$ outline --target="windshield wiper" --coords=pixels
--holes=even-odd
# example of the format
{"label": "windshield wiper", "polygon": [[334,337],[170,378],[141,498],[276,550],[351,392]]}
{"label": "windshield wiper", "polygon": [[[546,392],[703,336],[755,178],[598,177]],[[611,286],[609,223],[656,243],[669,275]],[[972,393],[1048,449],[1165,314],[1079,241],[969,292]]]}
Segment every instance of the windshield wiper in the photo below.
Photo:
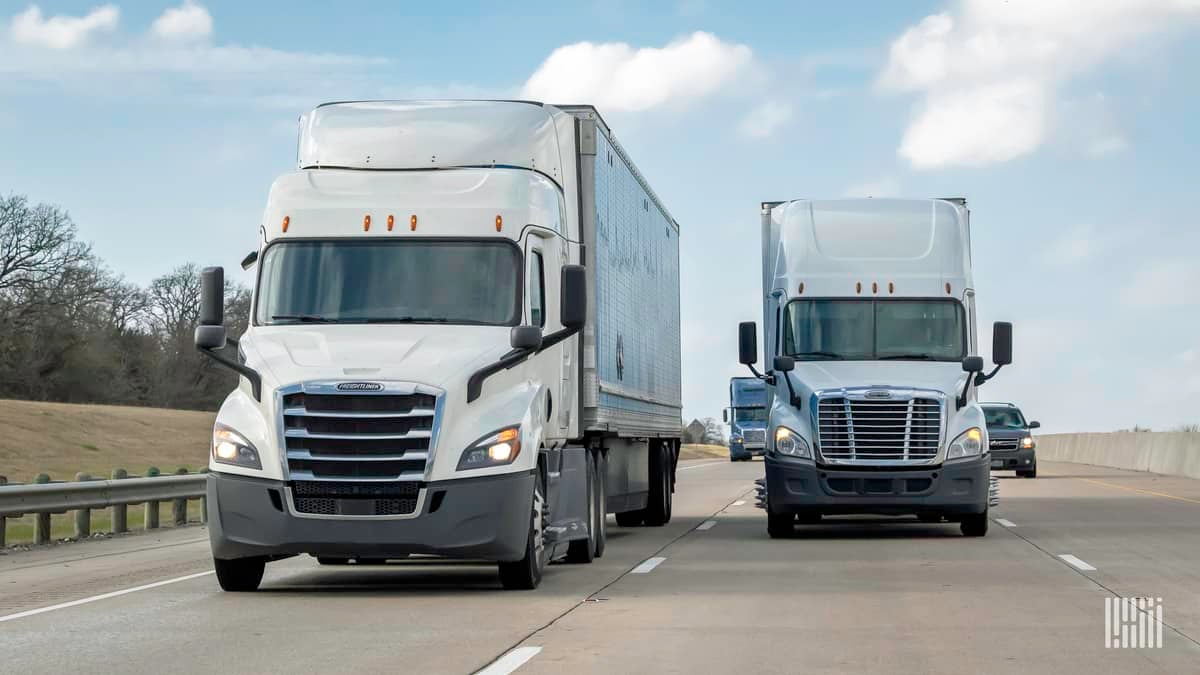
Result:
{"label": "windshield wiper", "polygon": [[904,354],[891,354],[878,357],[881,360],[939,360],[935,356],[925,353],[906,353]]}
{"label": "windshield wiper", "polygon": [[838,353],[826,351],[807,351],[805,352],[801,352],[790,354],[794,357],[810,357],[825,358],[841,360],[845,359],[844,355]]}
{"label": "windshield wiper", "polygon": [[300,314],[296,315],[288,314],[282,314],[280,315],[272,315],[271,319],[274,321],[295,321],[305,323],[336,323],[335,319],[318,315],[308,314]]}

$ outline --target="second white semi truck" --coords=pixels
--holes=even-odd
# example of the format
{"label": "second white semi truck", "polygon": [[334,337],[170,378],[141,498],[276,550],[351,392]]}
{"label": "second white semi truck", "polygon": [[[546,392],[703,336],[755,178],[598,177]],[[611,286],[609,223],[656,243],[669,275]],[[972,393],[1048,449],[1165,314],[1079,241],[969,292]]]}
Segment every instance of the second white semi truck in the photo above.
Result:
{"label": "second white semi truck", "polygon": [[[767,510],[770,537],[787,537],[798,523],[814,523],[829,515],[856,514],[915,515],[928,522],[957,521],[966,536],[983,536],[988,530],[988,509],[997,497],[995,481],[990,477],[987,429],[975,390],[1011,360],[1011,323],[996,322],[992,342],[994,369],[985,374],[976,334],[977,313],[971,260],[969,214],[963,199],[902,200],[854,199],[848,200],[770,202],[762,204],[763,341],[769,406],[765,477],[760,483],[759,505]],[[759,343],[754,322],[739,326],[740,361],[755,370]]]}
{"label": "second white semi truck", "polygon": [[342,102],[320,106],[301,120],[297,169],[274,181],[260,229],[260,246],[242,265],[258,268],[250,327],[238,340],[225,336],[221,268],[206,269],[197,348],[242,376],[220,409],[212,438],[208,498],[211,544],[218,581],[226,591],[256,590],[268,561],[308,553],[325,564],[366,563],[420,554],[496,561],[505,588],[534,588],[552,558],[587,563],[604,552],[606,512],[623,525],[662,525],[670,520],[681,425],[678,225],[644,180],[594,108],[511,101]]}

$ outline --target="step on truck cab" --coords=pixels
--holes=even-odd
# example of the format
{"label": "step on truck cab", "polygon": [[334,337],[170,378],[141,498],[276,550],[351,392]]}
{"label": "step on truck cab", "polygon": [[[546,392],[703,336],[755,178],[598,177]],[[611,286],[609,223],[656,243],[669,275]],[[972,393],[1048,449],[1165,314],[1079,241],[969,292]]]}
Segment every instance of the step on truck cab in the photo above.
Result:
{"label": "step on truck cab", "polygon": [[326,564],[378,562],[418,554],[496,561],[505,588],[534,588],[552,559],[589,562],[605,550],[605,513],[616,513],[624,525],[661,525],[670,520],[680,433],[679,228],[592,107],[508,101],[339,102],[320,106],[301,119],[297,169],[274,181],[260,228],[260,246],[242,264],[257,273],[250,327],[238,340],[225,336],[221,268],[205,269],[197,348],[242,377],[218,413],[213,435],[208,492],[209,532],[218,580],[225,590],[254,590],[267,561],[307,553]]}
{"label": "step on truck cab", "polygon": [[854,514],[915,515],[929,522],[958,521],[966,536],[986,535],[988,507],[996,498],[996,487],[989,473],[988,438],[984,415],[975,398],[976,389],[1011,361],[1011,324],[997,321],[993,330],[993,369],[987,373],[977,352],[975,291],[971,271],[969,216],[964,199],[853,199],[847,200],[770,202],[762,204],[763,339],[766,373],[757,372],[758,336],[754,321],[739,325],[740,360],[767,383],[769,413],[765,477],[759,484],[759,505],[767,510],[770,536],[790,536],[796,522],[813,523],[827,515]]}
{"label": "step on truck cab", "polygon": [[765,432],[767,420],[766,395],[765,383],[754,377],[738,377],[730,379],[730,405],[724,414],[724,421],[730,425],[730,461],[749,461],[754,456],[761,456],[765,448]]}

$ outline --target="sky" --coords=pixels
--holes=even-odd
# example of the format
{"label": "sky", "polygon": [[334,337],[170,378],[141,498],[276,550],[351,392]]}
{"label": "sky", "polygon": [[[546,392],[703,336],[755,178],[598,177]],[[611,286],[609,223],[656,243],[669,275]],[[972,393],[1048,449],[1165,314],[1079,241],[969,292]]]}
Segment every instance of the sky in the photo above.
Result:
{"label": "sky", "polygon": [[1049,432],[1112,430],[1140,425],[1160,429],[1200,421],[1200,229],[1195,206],[1200,125],[1200,0],[978,0],[859,3],[682,1],[653,3],[620,0],[555,3],[237,2],[0,2],[0,194],[17,193],[67,209],[94,250],[113,270],[141,284],[188,261],[233,269],[254,245],[270,181],[294,167],[297,116],[323,101],[354,99],[518,97],[595,104],[681,227],[684,417],[718,416],[726,403],[728,378],[745,374],[736,361],[736,322],[760,319],[759,202],[849,196],[966,197],[971,208],[975,281],[982,328],[999,319],[1014,322],[1014,363],[982,389],[983,399],[1016,401]]}

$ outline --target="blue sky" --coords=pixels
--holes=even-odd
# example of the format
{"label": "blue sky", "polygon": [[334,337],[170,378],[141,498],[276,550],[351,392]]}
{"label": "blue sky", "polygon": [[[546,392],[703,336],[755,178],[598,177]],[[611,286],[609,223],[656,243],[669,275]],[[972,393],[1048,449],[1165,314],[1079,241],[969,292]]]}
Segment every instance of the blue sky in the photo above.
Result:
{"label": "blue sky", "polygon": [[1018,401],[1050,431],[1108,430],[1140,424],[1161,428],[1200,421],[1200,236],[1194,202],[1200,134],[1200,1],[1182,0],[883,2],[840,9],[831,3],[662,2],[466,3],[341,2],[336,6],[289,2],[53,2],[0,2],[0,189],[64,206],[111,268],[141,283],[187,261],[235,266],[252,247],[270,180],[293,166],[296,116],[323,100],[370,98],[529,96],[596,104],[682,227],[685,416],[720,415],[729,376],[743,374],[735,362],[735,322],[758,317],[758,203],[764,200],[870,194],[876,196],[966,196],[972,206],[975,279],[983,319],[1016,323],[1015,364],[985,388],[984,397]]}

